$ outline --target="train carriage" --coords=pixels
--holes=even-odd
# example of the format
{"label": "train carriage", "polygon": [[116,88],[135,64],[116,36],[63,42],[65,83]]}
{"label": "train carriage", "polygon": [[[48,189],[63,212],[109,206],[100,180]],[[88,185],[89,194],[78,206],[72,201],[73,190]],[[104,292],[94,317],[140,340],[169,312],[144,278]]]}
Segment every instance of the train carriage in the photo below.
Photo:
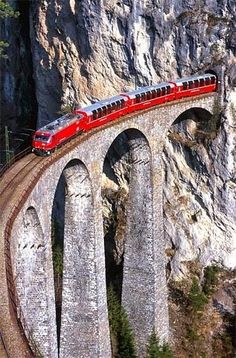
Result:
{"label": "train carriage", "polygon": [[210,73],[188,77],[177,80],[140,88],[136,90],[125,93],[103,100],[97,102],[84,108],[75,109],[72,113],[67,114],[59,118],[36,131],[33,137],[32,147],[34,152],[40,155],[48,155],[58,147],[80,133],[88,131],[96,127],[101,126],[126,114],[145,109],[167,102],[215,91],[217,90],[217,77]]}
{"label": "train carriage", "polygon": [[118,95],[105,100],[100,101],[84,108],[75,111],[75,113],[84,116],[87,120],[84,129],[86,131],[95,127],[100,126],[119,117],[128,113],[128,98],[121,95]]}
{"label": "train carriage", "polygon": [[175,99],[175,84],[166,82],[156,85],[144,87],[121,95],[126,96],[130,99],[130,106],[128,112],[131,112],[148,108],[152,106],[171,101]]}
{"label": "train carriage", "polygon": [[188,77],[177,80],[174,82],[176,86],[176,99],[180,99],[180,98],[198,95],[214,91],[217,89],[217,79],[215,75],[211,74],[208,73],[203,75],[195,76]]}

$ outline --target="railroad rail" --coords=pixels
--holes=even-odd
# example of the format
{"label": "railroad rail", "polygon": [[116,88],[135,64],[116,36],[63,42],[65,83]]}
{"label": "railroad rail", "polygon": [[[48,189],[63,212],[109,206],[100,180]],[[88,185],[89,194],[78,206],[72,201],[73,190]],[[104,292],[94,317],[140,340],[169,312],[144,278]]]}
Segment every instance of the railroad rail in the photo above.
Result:
{"label": "railroad rail", "polygon": [[0,177],[2,177],[5,172],[16,162],[18,161],[29,153],[31,152],[31,147],[27,147],[27,148],[20,152],[14,156],[6,163],[0,168]]}

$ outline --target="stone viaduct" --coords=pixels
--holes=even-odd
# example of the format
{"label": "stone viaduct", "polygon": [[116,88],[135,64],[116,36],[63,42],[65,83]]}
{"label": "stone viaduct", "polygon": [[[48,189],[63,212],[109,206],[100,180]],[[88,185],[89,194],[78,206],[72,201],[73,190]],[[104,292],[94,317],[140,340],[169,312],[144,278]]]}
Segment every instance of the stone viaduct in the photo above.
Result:
{"label": "stone viaduct", "polygon": [[[58,358],[58,351],[51,237],[51,219],[55,194],[62,172],[65,182],[64,255],[61,325],[60,334],[60,357],[109,358],[111,354],[106,294],[104,243],[101,189],[104,160],[111,145],[121,133],[126,133],[132,159],[130,187],[127,220],[123,279],[122,294],[122,302],[128,313],[134,331],[140,358],[144,356],[146,342],[154,327],[160,337],[167,340],[169,331],[167,299],[167,290],[165,274],[165,246],[163,228],[162,199],[162,178],[161,157],[164,141],[171,124],[182,114],[189,109],[198,108],[213,114],[217,93],[183,100],[130,115],[100,129],[49,166],[40,176],[14,221],[11,228],[10,247],[13,279],[17,298],[18,318],[33,349],[36,345],[42,357]],[[0,257],[1,270],[5,268],[5,259]],[[7,291],[3,300],[7,303]],[[3,235],[0,244],[3,248]],[[3,226],[0,234],[5,232]]]}

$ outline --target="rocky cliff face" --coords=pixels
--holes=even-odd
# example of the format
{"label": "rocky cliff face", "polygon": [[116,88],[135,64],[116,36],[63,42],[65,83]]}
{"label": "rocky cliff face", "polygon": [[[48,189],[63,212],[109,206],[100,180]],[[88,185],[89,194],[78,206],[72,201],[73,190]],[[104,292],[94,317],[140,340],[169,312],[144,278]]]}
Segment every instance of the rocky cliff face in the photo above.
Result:
{"label": "rocky cliff face", "polygon": [[[197,260],[204,266],[215,263],[234,269],[236,265],[236,92],[236,5],[234,0],[167,1],[157,0],[81,0],[59,0],[30,2],[24,7],[21,1],[12,1],[10,3],[22,12],[21,18],[5,21],[5,38],[11,43],[8,52],[9,60],[5,61],[2,76],[2,95],[4,118],[9,121],[14,111],[14,117],[19,119],[22,108],[22,100],[28,98],[24,106],[32,116],[37,109],[37,126],[41,126],[55,118],[63,107],[71,106],[75,102],[85,105],[95,100],[111,96],[126,89],[172,79],[210,69],[223,71],[223,103],[218,103],[219,121],[207,118],[203,124],[203,117],[192,113],[180,123],[174,123],[166,140],[163,155],[163,162],[165,174],[164,190],[165,229],[170,273],[176,278],[187,274],[188,267],[187,262]],[[122,186],[118,184],[127,169],[116,163],[117,177],[112,187],[114,197],[114,192],[120,193]],[[105,197],[105,221],[107,232],[112,215],[113,202]],[[123,244],[117,244],[118,259],[122,257]],[[123,182],[126,194],[128,189],[127,181]],[[20,31],[11,32],[12,26]],[[118,204],[117,212],[123,204]],[[112,158],[108,159],[112,165]]]}

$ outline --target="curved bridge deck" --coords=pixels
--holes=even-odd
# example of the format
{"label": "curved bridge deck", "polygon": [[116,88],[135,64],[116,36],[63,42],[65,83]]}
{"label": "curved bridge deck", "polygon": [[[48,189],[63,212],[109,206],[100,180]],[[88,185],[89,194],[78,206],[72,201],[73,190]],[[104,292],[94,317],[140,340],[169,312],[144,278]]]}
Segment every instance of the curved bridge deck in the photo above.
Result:
{"label": "curved bridge deck", "polygon": [[[187,108],[196,107],[208,99],[211,101],[210,108],[213,109],[213,103],[217,97],[218,93],[214,93],[169,103],[163,105],[126,116],[95,129],[78,137],[73,139],[49,157],[45,158],[38,157],[33,154],[28,154],[8,169],[0,179],[0,276],[0,295],[1,299],[0,306],[0,330],[4,338],[5,343],[12,357],[31,357],[32,353],[28,346],[24,333],[17,320],[15,312],[21,317],[15,291],[10,248],[10,244],[12,227],[16,218],[27,199],[42,175],[49,167],[93,136],[97,133],[103,132],[112,127],[119,127],[121,123],[134,121],[137,116],[148,120],[150,112],[162,110],[167,110],[167,116],[174,113],[174,108],[179,107]],[[170,118],[166,126],[169,127],[175,118]],[[164,135],[164,132],[158,135]]]}

